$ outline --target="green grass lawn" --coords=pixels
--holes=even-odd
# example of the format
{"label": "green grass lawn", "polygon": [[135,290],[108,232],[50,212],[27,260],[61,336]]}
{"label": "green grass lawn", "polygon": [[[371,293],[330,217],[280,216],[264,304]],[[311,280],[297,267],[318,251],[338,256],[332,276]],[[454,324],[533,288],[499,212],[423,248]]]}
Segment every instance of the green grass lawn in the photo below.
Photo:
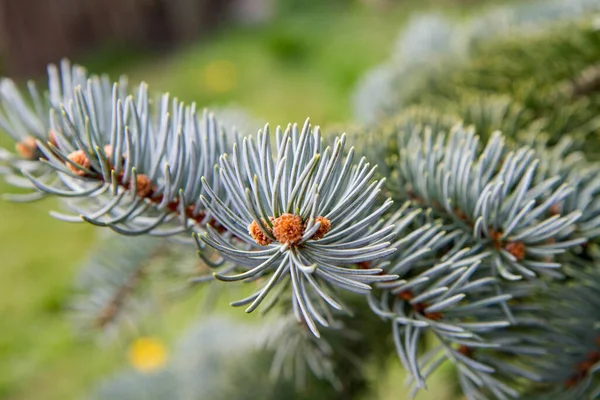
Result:
{"label": "green grass lawn", "polygon": [[[336,8],[296,12],[283,19],[258,27],[233,28],[219,32],[210,38],[163,56],[143,54],[140,58],[120,57],[124,53],[111,48],[82,60],[93,72],[127,73],[133,82],[145,79],[153,90],[167,90],[185,101],[195,101],[200,105],[239,105],[273,125],[303,120],[309,116],[315,124],[342,123],[351,119],[350,95],[358,79],[364,71],[387,58],[398,31],[414,6],[399,5],[390,10],[379,12],[362,7]],[[97,231],[87,225],[70,225],[53,219],[46,214],[57,202],[46,201],[24,205],[0,202],[0,388],[0,397],[10,399],[69,399],[83,397],[98,379],[126,363],[126,356],[123,345],[100,349],[95,344],[77,339],[64,315],[64,306],[78,267],[93,245]],[[173,316],[165,316],[178,320],[167,328],[159,329],[160,334],[167,336],[193,318],[197,299],[190,299],[176,309]],[[381,393],[382,398],[398,398],[402,380],[394,378],[387,389],[393,396]],[[1,145],[11,146],[5,137],[0,137]],[[0,192],[11,190],[5,185],[0,185]],[[447,7],[456,7],[453,1]]]}

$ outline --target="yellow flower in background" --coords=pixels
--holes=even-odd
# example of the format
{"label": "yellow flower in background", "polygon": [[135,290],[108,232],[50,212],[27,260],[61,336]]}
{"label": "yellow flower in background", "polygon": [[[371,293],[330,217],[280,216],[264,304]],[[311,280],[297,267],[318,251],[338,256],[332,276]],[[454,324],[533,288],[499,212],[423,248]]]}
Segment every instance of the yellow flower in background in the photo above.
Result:
{"label": "yellow flower in background", "polygon": [[132,342],[129,348],[129,359],[132,366],[137,370],[141,372],[151,372],[160,369],[166,364],[167,356],[167,350],[164,344],[160,339],[149,337],[141,337]]}
{"label": "yellow flower in background", "polygon": [[237,68],[232,62],[225,60],[216,60],[206,65],[203,71],[204,86],[210,91],[217,94],[221,94],[229,92],[235,88],[237,84],[237,77],[238,73]]}

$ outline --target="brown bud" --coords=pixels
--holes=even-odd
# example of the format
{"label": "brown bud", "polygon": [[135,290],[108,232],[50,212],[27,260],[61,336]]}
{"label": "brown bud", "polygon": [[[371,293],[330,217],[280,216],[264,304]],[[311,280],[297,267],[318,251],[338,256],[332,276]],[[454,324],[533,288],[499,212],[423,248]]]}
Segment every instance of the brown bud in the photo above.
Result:
{"label": "brown bud", "polygon": [[501,247],[501,242],[502,232],[497,232],[492,229],[490,229],[489,234],[497,250],[499,250]]}
{"label": "brown bud", "polygon": [[36,142],[35,138],[31,137],[27,137],[16,144],[16,150],[19,155],[24,158],[30,160],[35,160],[39,153]]}
{"label": "brown bud", "polygon": [[248,228],[249,232],[252,237],[256,242],[258,244],[262,246],[266,246],[270,244],[272,242],[271,241],[263,232],[256,221],[253,221],[249,226]]}
{"label": "brown bud", "polygon": [[319,228],[312,237],[313,240],[317,240],[323,238],[329,231],[331,227],[331,222],[326,218],[322,216],[318,216],[316,219],[316,222],[320,222],[320,224]]}
{"label": "brown bud", "polygon": [[117,174],[116,174],[115,178],[117,183],[121,185],[124,185],[123,181],[124,175],[124,171],[122,170]]}
{"label": "brown bud", "polygon": [[304,230],[303,222],[300,216],[286,213],[275,219],[273,225],[273,234],[279,243],[294,245],[300,241]]}
{"label": "brown bud", "polygon": [[521,242],[510,242],[505,244],[504,249],[515,257],[517,261],[521,261],[525,258],[526,252],[525,244]]}
{"label": "brown bud", "polygon": [[153,202],[158,204],[161,203],[164,197],[165,196],[161,193],[157,193],[159,194],[155,194],[150,200]]}
{"label": "brown bud", "polygon": [[548,209],[550,215],[557,215],[561,214],[561,208],[559,204],[552,204]]}
{"label": "brown bud", "polygon": [[189,218],[191,218],[195,215],[194,214],[195,205],[190,205],[185,208],[185,216]]}
{"label": "brown bud", "polygon": [[413,309],[418,313],[420,314],[424,314],[424,311],[427,306],[427,304],[423,303],[414,303],[416,304],[412,304]]}
{"label": "brown bud", "polygon": [[[89,170],[90,166],[90,162],[83,150],[76,150],[68,155],[68,159],[73,163],[78,165]],[[66,163],[67,167],[75,174],[79,176],[85,176],[86,172],[79,169],[70,163]]]}
{"label": "brown bud", "polygon": [[430,313],[425,313],[424,316],[429,319],[435,321],[437,321],[443,319],[443,314],[440,312],[432,312]]}
{"label": "brown bud", "polygon": [[472,349],[465,345],[460,345],[457,350],[458,352],[459,353],[465,356],[470,358],[471,357],[473,352]]}
{"label": "brown bud", "polygon": [[196,213],[194,212],[196,208],[194,204],[190,204],[192,205],[188,205],[185,209],[185,214],[187,218],[190,218],[194,220],[198,223],[202,222],[206,215],[205,211],[200,210]]}
{"label": "brown bud", "polygon": [[370,269],[371,267],[371,262],[369,261],[364,261],[357,263],[357,266],[361,269]]}
{"label": "brown bud", "polygon": [[153,193],[154,189],[153,185],[148,176],[143,174],[139,174],[136,178],[136,187],[137,195],[141,197],[148,197]]}
{"label": "brown bud", "polygon": [[[179,207],[179,199],[175,199],[167,204],[167,208],[171,211],[176,213]],[[161,200],[162,202],[162,199]]]}
{"label": "brown bud", "polygon": [[397,295],[398,298],[408,301],[412,300],[414,297],[414,296],[410,290],[406,290],[399,293]]}
{"label": "brown bud", "polygon": [[[206,212],[202,211],[197,212],[199,213],[193,214],[193,208],[191,211],[192,213],[191,218],[192,218],[198,223],[202,223],[204,220],[206,216]],[[218,232],[222,227],[221,225],[213,224],[213,226]],[[192,207],[194,206],[189,206]]]}

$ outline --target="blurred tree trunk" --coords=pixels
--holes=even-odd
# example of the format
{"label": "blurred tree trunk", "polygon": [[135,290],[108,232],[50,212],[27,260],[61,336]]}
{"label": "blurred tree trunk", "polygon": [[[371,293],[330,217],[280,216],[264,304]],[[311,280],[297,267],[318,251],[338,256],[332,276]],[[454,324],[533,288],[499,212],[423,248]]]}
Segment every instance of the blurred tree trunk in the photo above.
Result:
{"label": "blurred tree trunk", "polygon": [[179,43],[192,40],[216,27],[229,17],[233,0],[51,0],[0,0],[0,69],[3,74],[27,76],[40,74],[49,62],[57,62],[63,57],[72,57],[91,52],[95,48],[104,44],[132,46],[160,49],[171,48]]}

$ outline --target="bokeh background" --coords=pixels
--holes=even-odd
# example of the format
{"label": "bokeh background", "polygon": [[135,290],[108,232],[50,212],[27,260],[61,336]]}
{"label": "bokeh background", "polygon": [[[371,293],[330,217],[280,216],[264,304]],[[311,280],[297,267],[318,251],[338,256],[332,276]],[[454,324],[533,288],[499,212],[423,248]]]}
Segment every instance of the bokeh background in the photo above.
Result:
{"label": "bokeh background", "polygon": [[[459,20],[501,2],[476,0],[45,0],[0,0],[0,73],[24,83],[26,79],[45,80],[45,66],[66,56],[94,73],[127,74],[133,84],[144,79],[153,91],[168,91],[186,102],[195,101],[201,106],[241,108],[261,123],[268,121],[272,125],[300,122],[309,116],[316,125],[337,126],[353,120],[352,94],[366,71],[387,59],[399,33],[413,16],[425,13],[440,13]],[[154,342],[123,340],[104,346],[78,335],[67,315],[67,308],[78,270],[97,246],[101,232],[85,224],[68,224],[52,219],[47,212],[57,207],[57,202],[51,200],[23,205],[0,201],[0,399],[69,399],[86,397],[101,380],[118,370],[130,368],[144,369],[148,366],[136,358],[136,346],[144,348],[151,364],[169,356],[172,345],[183,329],[199,314],[205,293],[201,290],[154,316],[152,324],[142,334],[153,337]],[[380,377],[379,398],[399,399],[403,392],[398,363],[392,351],[389,361],[389,376]],[[444,399],[445,391],[442,383],[433,391],[418,398]],[[242,318],[253,318],[223,305],[219,311]],[[0,136],[0,144],[8,147],[7,137]],[[0,182],[0,193],[9,188]]]}

